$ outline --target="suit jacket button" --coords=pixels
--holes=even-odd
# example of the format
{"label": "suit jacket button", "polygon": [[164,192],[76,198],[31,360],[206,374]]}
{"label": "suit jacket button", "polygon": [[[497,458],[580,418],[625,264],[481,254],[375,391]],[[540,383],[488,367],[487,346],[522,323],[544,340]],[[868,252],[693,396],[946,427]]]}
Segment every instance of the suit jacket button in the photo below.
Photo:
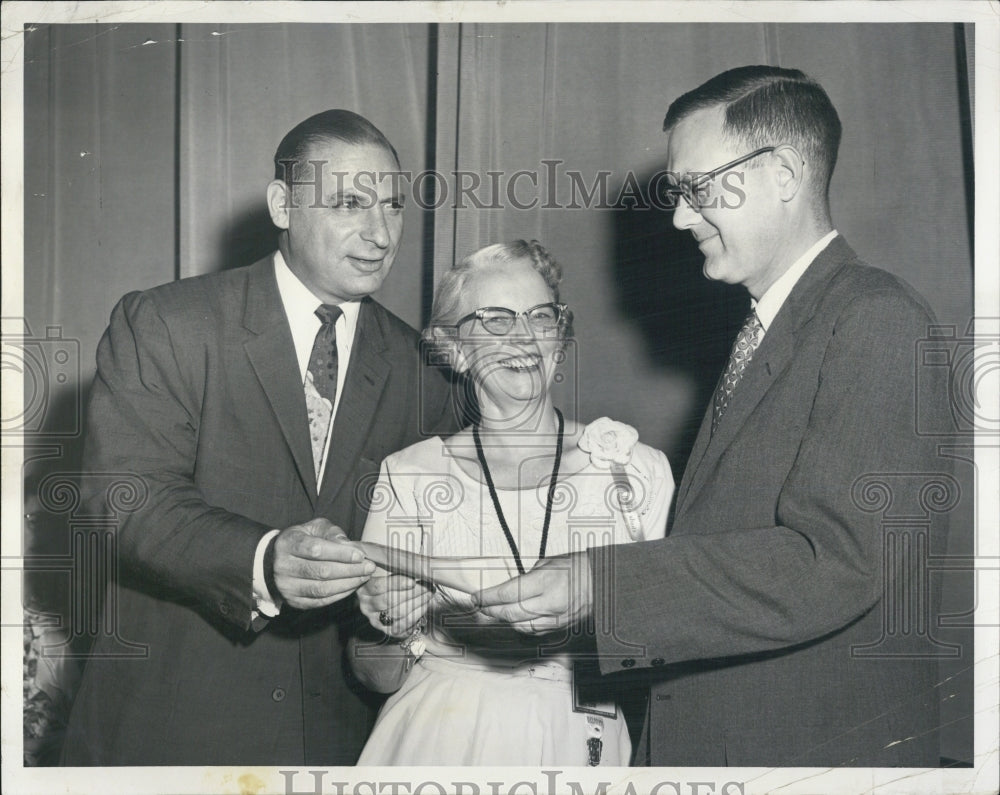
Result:
{"label": "suit jacket button", "polygon": [[665,665],[665,660],[662,658],[655,658],[651,661],[651,665],[656,667]]}
{"label": "suit jacket button", "polygon": [[222,615],[227,616],[230,612],[230,606],[228,602],[222,601],[219,606],[219,609]]}
{"label": "suit jacket button", "polygon": [[626,668],[630,668],[635,666],[635,660],[631,658],[626,658],[621,661],[622,667]]}
{"label": "suit jacket button", "polygon": [[286,694],[283,688],[278,687],[273,690],[271,695],[272,699],[276,702],[280,702],[284,700]]}

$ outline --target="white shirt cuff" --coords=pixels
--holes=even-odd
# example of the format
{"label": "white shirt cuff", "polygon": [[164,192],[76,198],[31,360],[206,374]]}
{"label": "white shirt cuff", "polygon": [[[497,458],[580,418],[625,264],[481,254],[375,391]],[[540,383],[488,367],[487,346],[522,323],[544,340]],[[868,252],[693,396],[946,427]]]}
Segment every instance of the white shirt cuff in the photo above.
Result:
{"label": "white shirt cuff", "polygon": [[265,583],[263,557],[268,544],[280,531],[276,529],[267,533],[260,539],[255,552],[253,568],[253,596],[256,609],[252,612],[255,619],[258,613],[268,617],[276,617],[280,611],[281,599],[275,600],[273,596],[269,591]]}

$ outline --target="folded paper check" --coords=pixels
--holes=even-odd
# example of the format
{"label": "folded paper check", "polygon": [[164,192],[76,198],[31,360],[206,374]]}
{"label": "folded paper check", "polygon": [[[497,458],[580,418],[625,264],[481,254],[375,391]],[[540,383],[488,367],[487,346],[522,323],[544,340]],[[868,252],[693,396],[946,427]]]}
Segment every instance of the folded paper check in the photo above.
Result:
{"label": "folded paper check", "polygon": [[507,581],[514,575],[508,568],[507,559],[502,557],[433,557],[388,547],[370,542],[353,542],[367,558],[383,569],[431,584],[448,587],[470,594]]}

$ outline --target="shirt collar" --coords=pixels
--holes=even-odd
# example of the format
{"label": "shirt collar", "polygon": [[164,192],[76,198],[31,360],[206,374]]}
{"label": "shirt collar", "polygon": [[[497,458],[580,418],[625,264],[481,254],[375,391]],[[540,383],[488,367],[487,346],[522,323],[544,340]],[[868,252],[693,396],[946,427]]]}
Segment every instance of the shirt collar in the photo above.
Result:
{"label": "shirt collar", "polygon": [[759,300],[751,303],[765,332],[769,327],[795,285],[813,261],[828,245],[838,234],[836,230],[832,230],[817,241],[794,262],[772,285]]}
{"label": "shirt collar", "polygon": [[[301,371],[304,377],[315,336],[321,325],[319,317],[315,315],[316,309],[324,303],[314,295],[298,278],[290,269],[279,250],[274,252],[274,268],[276,281],[283,306],[292,334]],[[352,346],[360,310],[360,301],[348,301],[339,304],[342,314],[336,324],[338,349],[349,351]]]}

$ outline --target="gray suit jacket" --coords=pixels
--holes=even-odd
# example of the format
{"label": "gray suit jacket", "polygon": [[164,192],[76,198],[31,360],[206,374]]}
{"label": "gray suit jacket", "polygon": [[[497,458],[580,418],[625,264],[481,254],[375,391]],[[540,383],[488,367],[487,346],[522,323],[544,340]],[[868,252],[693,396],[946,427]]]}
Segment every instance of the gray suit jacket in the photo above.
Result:
{"label": "gray suit jacket", "polygon": [[[915,374],[915,348],[935,320],[925,301],[893,276],[862,264],[840,236],[819,255],[794,288],[766,334],[713,437],[708,408],[679,490],[672,529],[665,540],[591,551],[602,671],[648,668],[653,681],[648,722],[639,755],[655,765],[836,766],[938,765],[936,659],[878,656],[877,646],[885,631],[886,590],[900,585],[902,575],[927,576],[915,566],[905,572],[883,553],[887,535],[881,515],[862,490],[866,477],[885,480],[888,473],[947,481],[948,463],[936,455],[936,440],[916,433],[916,406],[942,428],[951,423],[944,374]],[[930,528],[907,539],[940,552],[945,540],[942,516],[930,512]]]}
{"label": "gray suit jacket", "polygon": [[[85,463],[89,482],[123,472],[138,475],[148,492],[136,511],[116,514],[119,578],[107,592],[102,639],[96,644],[72,712],[62,762],[75,765],[248,764],[354,764],[368,733],[377,703],[352,677],[343,655],[346,638],[358,616],[352,599],[315,612],[286,609],[276,620],[252,622],[252,562],[262,533],[323,516],[359,538],[366,514],[364,488],[376,477],[382,457],[421,438],[421,409],[426,431],[447,427],[448,385],[439,373],[420,367],[417,333],[370,298],[363,301],[322,485],[315,482],[305,401],[292,339],[269,257],[249,267],[180,281],[124,297],[116,308],[98,350],[98,370],[89,405]],[[96,514],[108,513],[104,490],[86,494]]]}

